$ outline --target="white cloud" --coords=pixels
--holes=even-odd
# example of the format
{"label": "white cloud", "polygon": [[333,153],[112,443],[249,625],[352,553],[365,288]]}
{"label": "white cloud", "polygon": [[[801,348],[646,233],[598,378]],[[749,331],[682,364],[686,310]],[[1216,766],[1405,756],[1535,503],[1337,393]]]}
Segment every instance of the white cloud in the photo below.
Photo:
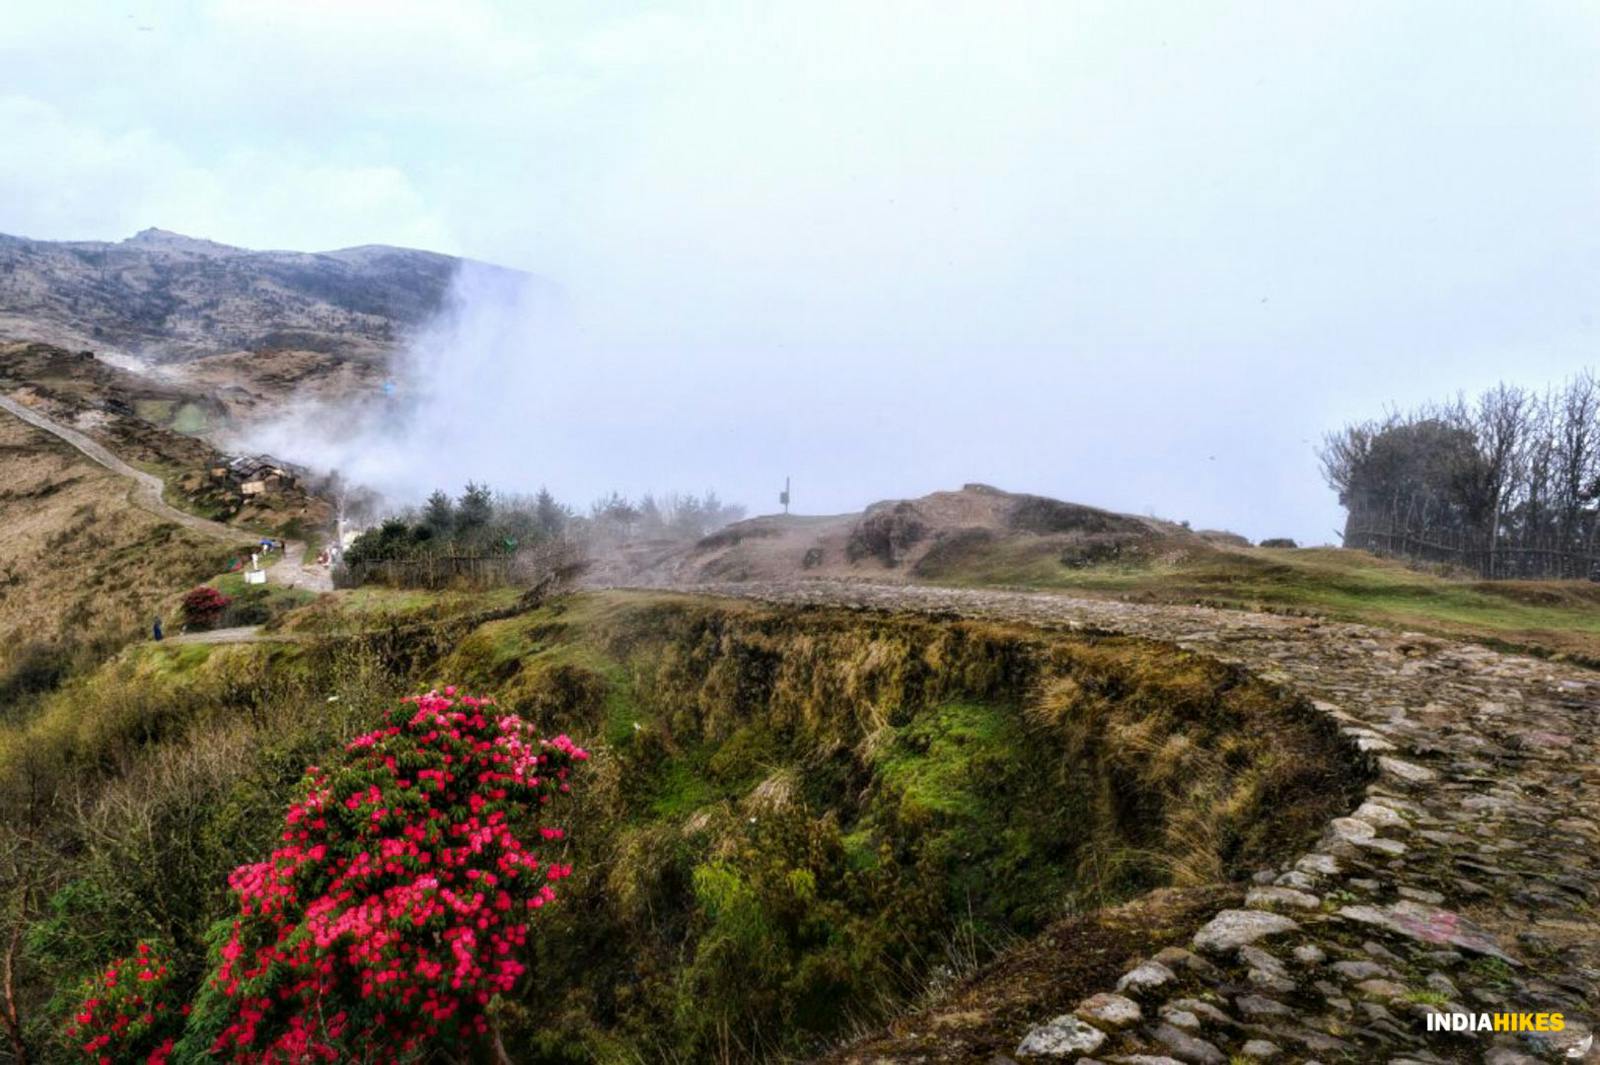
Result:
{"label": "white cloud", "polygon": [[0,188],[11,207],[4,230],[49,238],[118,239],[151,225],[248,246],[320,249],[384,241],[446,249],[454,244],[449,225],[429,212],[423,197],[403,172],[387,166],[333,166],[262,151],[235,151],[202,165],[146,128],[110,133],[73,121],[49,104],[19,96],[0,97],[0,141],[9,147],[0,157]]}
{"label": "white cloud", "polygon": [[[1579,3],[1461,12],[1453,2],[1379,3],[954,2],[827,0],[749,5],[387,0],[98,4],[21,3],[0,26],[0,61],[13,92],[0,105],[0,231],[112,238],[154,224],[243,244],[316,248],[380,240],[457,251],[550,274],[573,296],[585,341],[576,352],[505,343],[518,358],[562,360],[544,378],[607,401],[608,431],[590,440],[576,421],[540,453],[563,468],[689,487],[708,481],[755,500],[778,466],[803,477],[821,508],[977,478],[1219,524],[1320,539],[1333,520],[1305,441],[1341,418],[1491,380],[1514,363],[1532,380],[1559,376],[1593,353],[1592,288],[1600,250],[1600,99],[1590,85],[1600,59],[1600,16]],[[1287,486],[1247,512],[1257,484]]]}

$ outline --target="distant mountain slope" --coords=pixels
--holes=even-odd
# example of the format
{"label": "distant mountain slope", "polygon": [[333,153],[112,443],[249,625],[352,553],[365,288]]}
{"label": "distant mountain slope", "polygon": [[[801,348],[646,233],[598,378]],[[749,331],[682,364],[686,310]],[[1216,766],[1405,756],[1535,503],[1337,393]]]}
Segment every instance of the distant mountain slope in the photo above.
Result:
{"label": "distant mountain slope", "polygon": [[366,246],[321,253],[254,251],[149,228],[122,242],[55,242],[0,235],[0,338],[40,340],[71,348],[121,352],[156,361],[186,360],[220,352],[291,348],[358,358],[377,357],[440,308],[461,259],[431,252],[384,246]]}

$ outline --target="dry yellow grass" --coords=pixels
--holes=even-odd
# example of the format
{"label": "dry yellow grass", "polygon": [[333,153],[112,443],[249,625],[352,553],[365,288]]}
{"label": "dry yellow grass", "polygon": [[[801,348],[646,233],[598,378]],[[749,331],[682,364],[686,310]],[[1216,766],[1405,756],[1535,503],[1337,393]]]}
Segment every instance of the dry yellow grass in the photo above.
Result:
{"label": "dry yellow grass", "polygon": [[27,643],[134,633],[147,625],[162,600],[223,567],[228,548],[138,508],[130,498],[131,482],[95,464],[64,443],[9,416],[0,416],[0,664]]}

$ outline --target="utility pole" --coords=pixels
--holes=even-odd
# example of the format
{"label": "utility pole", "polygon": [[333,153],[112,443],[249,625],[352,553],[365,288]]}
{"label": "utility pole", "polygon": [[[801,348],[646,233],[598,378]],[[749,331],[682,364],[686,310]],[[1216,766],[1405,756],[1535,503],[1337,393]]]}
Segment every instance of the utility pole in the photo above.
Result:
{"label": "utility pole", "polygon": [[786,475],[785,482],[785,486],[779,497],[779,500],[783,507],[783,512],[786,517],[789,513],[790,495],[790,478]]}

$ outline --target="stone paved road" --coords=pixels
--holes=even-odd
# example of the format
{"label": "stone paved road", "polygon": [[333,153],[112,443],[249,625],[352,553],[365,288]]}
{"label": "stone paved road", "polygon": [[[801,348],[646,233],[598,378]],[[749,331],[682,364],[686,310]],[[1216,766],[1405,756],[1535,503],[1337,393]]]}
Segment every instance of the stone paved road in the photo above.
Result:
{"label": "stone paved road", "polygon": [[[1600,1061],[1592,1036],[1600,985],[1600,674],[1471,645],[1347,624],[1230,611],[1084,600],[1049,594],[804,581],[698,586],[690,591],[786,603],[934,612],[1127,633],[1165,640],[1239,665],[1304,693],[1377,763],[1378,773],[1359,808],[1332,822],[1315,848],[1280,868],[1259,872],[1243,909],[1221,912],[1188,943],[1173,944],[1067,1015],[1042,1018],[1016,1036],[1015,1061],[1196,1062],[1211,1065],[1240,1061]],[[1425,1030],[1428,1013],[1562,1012],[1566,1026],[1561,1032],[1446,1036]]]}

